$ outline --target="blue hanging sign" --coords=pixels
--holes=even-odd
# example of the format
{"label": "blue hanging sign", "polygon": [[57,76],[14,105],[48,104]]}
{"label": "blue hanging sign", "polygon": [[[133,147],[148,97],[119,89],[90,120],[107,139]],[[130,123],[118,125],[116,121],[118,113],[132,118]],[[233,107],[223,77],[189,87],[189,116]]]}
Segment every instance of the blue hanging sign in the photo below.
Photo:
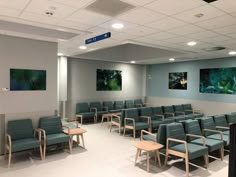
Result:
{"label": "blue hanging sign", "polygon": [[85,44],[88,44],[96,42],[102,40],[106,39],[111,37],[111,32],[108,32],[103,34],[90,38],[85,40]]}

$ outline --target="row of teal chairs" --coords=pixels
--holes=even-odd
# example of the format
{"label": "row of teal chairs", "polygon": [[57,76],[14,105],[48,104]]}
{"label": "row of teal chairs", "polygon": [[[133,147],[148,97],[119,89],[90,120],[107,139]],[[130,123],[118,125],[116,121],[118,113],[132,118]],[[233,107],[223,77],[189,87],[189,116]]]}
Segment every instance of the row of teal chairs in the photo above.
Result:
{"label": "row of teal chairs", "polygon": [[121,112],[122,109],[129,108],[141,107],[145,106],[145,103],[143,103],[142,99],[136,99],[134,100],[116,101],[114,101],[114,103],[111,101],[104,101],[103,103],[99,102],[90,102],[90,104],[86,102],[78,103],[76,105],[76,119],[78,118],[81,124],[83,124],[83,119],[93,118],[95,123],[96,122],[97,122],[98,117],[102,116],[104,114]]}
{"label": "row of teal chairs", "polygon": [[[173,122],[177,122],[182,121],[188,119],[193,119],[198,117],[202,117],[204,115],[201,113],[197,113],[192,110],[191,114],[186,114],[183,109],[182,114],[176,114],[174,110],[166,109],[168,108],[172,108],[175,106],[164,106],[162,107],[145,107],[137,108],[123,109],[121,113],[121,115],[118,115],[112,114],[111,118],[110,131],[111,131],[113,126],[118,126],[119,130],[119,134],[121,134],[121,128],[124,127],[124,131],[123,134],[125,134],[127,129],[133,130],[133,137],[136,138],[135,134],[137,130],[140,131],[143,129],[147,129],[151,132],[154,129],[158,129],[159,125]],[[187,106],[189,107],[187,111],[190,112],[191,108],[191,104]],[[164,111],[166,110],[170,111],[168,112]]]}
{"label": "row of teal chairs", "polygon": [[229,129],[229,125],[236,122],[236,113],[231,113],[224,115],[216,115],[212,117],[205,117],[197,118],[194,120],[187,120],[176,123],[162,124],[159,127],[157,134],[153,134],[147,131],[142,130],[141,135],[141,140],[153,141],[161,144],[165,147],[161,151],[165,156],[165,165],[167,162],[169,155],[177,156],[185,159],[186,172],[186,176],[189,177],[189,160],[204,156],[206,167],[208,167],[208,153],[214,151],[219,150],[221,160],[223,160],[224,154],[224,148],[230,145]]}
{"label": "row of teal chairs", "polygon": [[[11,163],[11,157],[13,152],[17,152],[31,149],[35,148],[39,148],[40,152],[41,160],[45,159],[46,153],[46,148],[47,146],[56,144],[60,143],[70,143],[70,137],[67,135],[63,133],[63,128],[65,128],[69,129],[69,127],[62,125],[61,118],[58,116],[51,116],[49,117],[41,117],[39,120],[38,128],[34,129],[32,124],[32,120],[27,118],[27,119],[14,120],[8,121],[7,126],[6,134],[5,151],[5,156],[6,160],[8,157],[8,167],[10,167]],[[69,144],[69,148],[71,147],[70,144]],[[71,149],[69,149],[70,151],[71,153]]]}

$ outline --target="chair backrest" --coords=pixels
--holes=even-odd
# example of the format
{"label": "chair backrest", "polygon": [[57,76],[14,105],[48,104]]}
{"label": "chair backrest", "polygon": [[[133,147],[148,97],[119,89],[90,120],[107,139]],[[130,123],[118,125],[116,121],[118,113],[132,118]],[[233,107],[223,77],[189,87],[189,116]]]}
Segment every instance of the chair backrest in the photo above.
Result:
{"label": "chair backrest", "polygon": [[172,113],[175,113],[173,106],[163,106],[163,110],[164,114],[166,112]]}
{"label": "chair backrest", "polygon": [[104,101],[103,104],[103,106],[108,108],[108,111],[111,110],[115,109],[114,108],[112,101]]}
{"label": "chair backrest", "polygon": [[157,142],[165,146],[164,147],[166,146],[166,125],[168,124],[163,124],[159,125],[157,136]]}
{"label": "chair backrest", "polygon": [[124,104],[123,101],[114,101],[114,106],[115,110],[123,109],[124,108]]}
{"label": "chair backrest", "polygon": [[[167,138],[172,138],[180,140],[184,140],[184,141],[186,140],[186,136],[185,134],[183,125],[180,123],[174,123],[172,124],[167,124],[166,134]],[[169,145],[171,147],[179,144],[181,143],[174,142],[170,142]]]}
{"label": "chair backrest", "polygon": [[102,111],[102,107],[100,102],[90,102],[90,108],[97,108],[97,111]]}
{"label": "chair backrest", "polygon": [[182,105],[173,105],[174,111],[179,111],[184,112],[184,109]]}
{"label": "chair backrest", "polygon": [[[187,134],[191,134],[203,136],[202,135],[200,127],[199,122],[198,120],[186,120],[185,122],[184,120],[185,132]],[[188,140],[191,141],[198,138],[194,137],[188,137]]]}
{"label": "chair backrest", "polygon": [[139,121],[139,117],[138,110],[137,108],[133,108],[129,109],[125,109],[125,118],[132,118],[136,120],[134,121]]}
{"label": "chair backrest", "polygon": [[227,117],[227,121],[229,124],[236,123],[236,114],[234,114],[230,113],[232,114],[227,114],[226,117]]}
{"label": "chair backrest", "polygon": [[52,134],[62,133],[62,125],[61,118],[58,116],[50,116],[46,117],[41,117],[39,121],[39,128],[43,129],[45,130],[47,135]]}
{"label": "chair backrest", "polygon": [[140,108],[140,116],[147,116],[151,117],[152,115],[152,108],[150,107],[144,107]]}
{"label": "chair backrest", "polygon": [[20,120],[14,120],[8,121],[7,126],[7,132],[11,137],[12,140],[18,140],[23,139],[30,138],[34,137],[34,132],[33,128],[32,121],[31,119],[22,119]]}
{"label": "chair backrest", "polygon": [[185,119],[187,120],[191,119],[195,119],[195,116],[192,114],[188,114],[190,115],[185,115]]}
{"label": "chair backrest", "polygon": [[84,102],[82,103],[77,103],[76,106],[76,114],[80,113],[89,112],[90,112],[88,103]]}
{"label": "chair backrest", "polygon": [[152,107],[152,109],[153,115],[157,115],[156,114],[160,115],[164,115],[163,112],[162,107]]}
{"label": "chair backrest", "polygon": [[216,126],[228,127],[228,122],[227,124],[226,116],[222,114],[223,115],[217,115],[213,116],[214,120]]}
{"label": "chair backrest", "polygon": [[134,108],[135,106],[134,105],[134,101],[132,100],[125,100],[125,107],[128,108]]}
{"label": "chair backrest", "polygon": [[143,106],[143,102],[142,99],[135,99],[134,102],[135,107],[140,106],[140,105]]}
{"label": "chair backrest", "polygon": [[[212,117],[204,117],[206,118],[201,118],[200,121],[201,129],[207,129],[216,130],[215,124]],[[205,135],[208,136],[216,133],[213,132],[205,132]]]}
{"label": "chair backrest", "polygon": [[182,104],[184,110],[192,110],[192,108],[191,104]]}

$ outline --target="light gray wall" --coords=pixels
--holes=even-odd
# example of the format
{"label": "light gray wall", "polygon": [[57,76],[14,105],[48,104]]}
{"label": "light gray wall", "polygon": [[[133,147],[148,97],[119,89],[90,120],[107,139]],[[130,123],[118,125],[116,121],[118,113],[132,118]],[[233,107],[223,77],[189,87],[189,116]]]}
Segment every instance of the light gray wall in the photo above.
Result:
{"label": "light gray wall", "polygon": [[[33,120],[34,126],[37,127],[38,119],[41,116],[50,115],[54,114],[55,109],[57,109],[57,43],[46,42],[8,36],[0,35],[0,78],[0,114],[2,114],[1,119],[5,119],[4,121],[0,121],[0,127],[4,127],[1,124],[6,122],[11,119],[32,118]],[[46,91],[2,91],[2,88],[10,88],[10,68],[29,69],[38,69],[47,71]]]}
{"label": "light gray wall", "polygon": [[[117,100],[121,100],[139,98],[143,98],[146,94],[146,66],[142,65],[125,64],[121,63],[109,62],[98,61],[78,59],[74,58],[68,58],[68,89],[67,112],[67,116],[73,117],[75,113],[75,106],[77,102],[81,102],[100,101],[110,100],[112,101]],[[122,91],[96,91],[96,69],[122,70]]]}

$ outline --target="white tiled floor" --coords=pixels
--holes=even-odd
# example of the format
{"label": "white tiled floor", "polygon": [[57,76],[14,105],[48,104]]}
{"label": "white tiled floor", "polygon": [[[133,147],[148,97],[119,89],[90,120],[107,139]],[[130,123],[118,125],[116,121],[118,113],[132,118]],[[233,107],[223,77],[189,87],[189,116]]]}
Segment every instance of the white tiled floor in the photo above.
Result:
{"label": "white tiled floor", "polygon": [[[66,151],[58,151],[49,153],[45,161],[37,160],[40,158],[31,155],[27,152],[15,154],[13,155],[12,166],[9,170],[7,167],[7,162],[0,158],[0,177],[64,177],[70,175],[70,176],[91,177],[167,177],[185,177],[185,172],[184,163],[180,162],[161,168],[157,167],[153,159],[150,162],[150,173],[146,173],[146,167],[145,154],[140,157],[136,166],[134,166],[134,161],[136,150],[133,145],[134,143],[133,139],[129,136],[125,137],[121,136],[115,131],[111,133],[106,125],[102,126],[99,124],[94,124],[90,125],[85,125],[81,127],[89,131],[84,135],[85,139],[86,150],[80,147],[74,147],[71,155]],[[190,177],[228,177],[228,155],[224,157],[224,161],[216,160],[210,162],[209,169],[199,168],[190,166]],[[162,159],[162,165],[163,163],[163,157]]]}

